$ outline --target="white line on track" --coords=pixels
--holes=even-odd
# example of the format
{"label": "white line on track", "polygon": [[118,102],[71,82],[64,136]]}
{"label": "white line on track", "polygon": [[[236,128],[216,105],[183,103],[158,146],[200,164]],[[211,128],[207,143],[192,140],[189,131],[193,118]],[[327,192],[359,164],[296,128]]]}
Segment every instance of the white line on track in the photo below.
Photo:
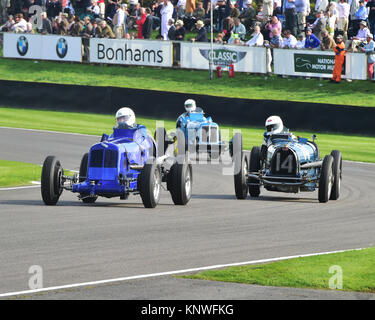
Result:
{"label": "white line on track", "polygon": [[0,129],[10,129],[15,130],[28,131],[44,133],[62,134],[70,135],[74,135],[90,137],[98,137],[100,136],[86,134],[74,133],[57,131],[43,130],[34,129],[16,128],[12,127],[0,126]]}
{"label": "white line on track", "polygon": [[40,293],[44,292],[75,288],[88,286],[108,284],[112,283],[143,279],[180,274],[189,273],[222,268],[237,266],[266,263],[278,261],[297,258],[307,257],[337,253],[340,253],[348,251],[357,251],[365,249],[363,248],[358,248],[356,249],[350,249],[315,253],[298,255],[281,257],[265,259],[255,260],[243,262],[224,264],[201,267],[186,269],[163,272],[132,276],[117,278],[95,281],[78,283],[58,286],[44,288],[38,289],[4,293],[0,294],[0,298]]}
{"label": "white line on track", "polygon": [[16,190],[27,189],[36,188],[40,188],[40,185],[31,185],[29,186],[18,187],[4,188],[0,188],[0,191],[5,191]]}

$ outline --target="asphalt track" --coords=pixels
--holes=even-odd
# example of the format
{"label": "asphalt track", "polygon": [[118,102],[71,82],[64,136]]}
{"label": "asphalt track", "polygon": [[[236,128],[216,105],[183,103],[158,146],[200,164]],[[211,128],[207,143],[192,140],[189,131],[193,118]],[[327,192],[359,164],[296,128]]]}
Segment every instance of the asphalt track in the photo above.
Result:
{"label": "asphalt track", "polygon": [[[375,165],[344,162],[342,192],[339,200],[321,204],[317,202],[317,192],[293,195],[267,192],[263,190],[260,199],[235,200],[233,178],[222,174],[223,165],[194,165],[193,198],[186,207],[175,207],[168,192],[164,191],[158,207],[154,209],[144,209],[139,196],[130,196],[127,201],[99,199],[95,205],[86,205],[79,202],[74,194],[64,192],[57,207],[43,206],[39,188],[0,191],[0,293],[28,290],[29,266],[38,265],[43,268],[43,286],[47,287],[132,276],[237,262],[319,252],[374,246],[375,211],[372,200],[375,177]],[[125,284],[109,284],[95,288],[82,288],[61,293],[49,292],[35,298],[54,298],[61,294],[63,298],[177,298],[182,299],[205,298],[257,298],[261,297],[298,298],[310,296],[304,291],[292,292],[286,289],[277,289],[272,293],[254,286],[220,284],[203,281],[177,280],[170,277],[138,280]],[[59,158],[65,168],[77,169],[82,155],[99,138],[91,136],[64,134],[0,128],[0,159],[22,161],[41,164],[47,155],[54,154]],[[312,298],[325,298],[327,293],[311,293]],[[208,291],[206,295],[198,295],[198,292]]]}

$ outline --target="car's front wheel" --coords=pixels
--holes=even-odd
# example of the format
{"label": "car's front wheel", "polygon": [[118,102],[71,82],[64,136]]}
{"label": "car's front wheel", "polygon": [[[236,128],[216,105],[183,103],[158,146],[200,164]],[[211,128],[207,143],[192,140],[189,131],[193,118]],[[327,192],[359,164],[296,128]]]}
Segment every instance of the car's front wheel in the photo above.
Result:
{"label": "car's front wheel", "polygon": [[318,198],[320,203],[326,203],[330,199],[332,188],[334,182],[333,167],[333,163],[334,159],[331,155],[327,155],[324,159],[322,164],[319,182]]}
{"label": "car's front wheel", "polygon": [[331,155],[333,158],[333,172],[334,180],[331,193],[330,200],[336,200],[339,198],[340,194],[342,175],[342,157],[341,152],[337,150],[332,150]]}
{"label": "car's front wheel", "polygon": [[41,192],[43,201],[47,205],[56,205],[63,190],[63,176],[64,172],[59,160],[53,156],[48,156],[45,160],[43,165],[41,179]]}

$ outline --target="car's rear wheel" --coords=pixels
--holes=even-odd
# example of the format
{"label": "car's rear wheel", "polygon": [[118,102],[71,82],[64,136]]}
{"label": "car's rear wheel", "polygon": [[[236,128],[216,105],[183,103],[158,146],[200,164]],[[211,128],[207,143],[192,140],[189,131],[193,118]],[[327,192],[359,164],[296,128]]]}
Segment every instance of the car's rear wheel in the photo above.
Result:
{"label": "car's rear wheel", "polygon": [[[253,173],[261,171],[260,170],[260,165],[261,149],[258,147],[253,147],[250,156],[249,171]],[[259,182],[258,180],[253,178],[249,178],[249,193],[251,197],[259,197],[260,193],[260,187]],[[250,184],[253,183],[254,185]],[[259,184],[257,185],[254,184]]]}
{"label": "car's rear wheel", "polygon": [[327,155],[324,159],[322,164],[319,182],[318,198],[320,203],[326,203],[330,199],[332,188],[334,182],[333,167],[333,163],[334,159],[331,155]]}
{"label": "car's rear wheel", "polygon": [[149,162],[144,165],[138,178],[138,186],[141,197],[145,208],[154,208],[158,203],[160,199],[161,189],[161,176],[160,167],[153,162]]}
{"label": "car's rear wheel", "polygon": [[168,146],[168,145],[166,141],[166,131],[164,127],[157,127],[155,133],[154,138],[156,142],[156,146],[157,152],[158,157],[163,156],[165,153]]}
{"label": "car's rear wheel", "polygon": [[332,150],[331,155],[333,158],[333,172],[334,180],[330,197],[330,200],[336,200],[339,198],[340,194],[342,175],[342,157],[341,152],[337,150]]}
{"label": "car's rear wheel", "polygon": [[186,153],[188,153],[186,139],[185,140],[185,135],[182,129],[178,128],[177,130],[176,128],[176,132],[175,151],[175,156],[185,156]]}
{"label": "car's rear wheel", "polygon": [[[79,174],[79,183],[86,181],[88,172],[88,162],[89,154],[87,153],[85,153],[82,158],[81,160]],[[80,199],[81,199],[83,203],[87,203],[90,204],[95,203],[98,197],[96,196],[89,196],[89,194],[81,193],[80,194]]]}
{"label": "car's rear wheel", "polygon": [[246,179],[247,179],[248,165],[247,157],[243,154],[242,145],[242,137],[241,133],[235,133],[232,140],[232,157],[234,165],[234,180],[235,194],[238,199],[244,199],[247,197],[248,187]]}
{"label": "car's rear wheel", "polygon": [[190,201],[192,194],[192,189],[193,177],[192,166],[188,161],[187,157],[181,157],[181,155],[173,165],[172,165],[168,175],[167,182],[167,188],[171,195],[173,201],[175,205],[186,205]]}
{"label": "car's rear wheel", "polygon": [[63,190],[63,176],[64,172],[59,160],[53,156],[48,156],[45,160],[43,165],[41,179],[41,192],[43,201],[47,205],[56,205]]}

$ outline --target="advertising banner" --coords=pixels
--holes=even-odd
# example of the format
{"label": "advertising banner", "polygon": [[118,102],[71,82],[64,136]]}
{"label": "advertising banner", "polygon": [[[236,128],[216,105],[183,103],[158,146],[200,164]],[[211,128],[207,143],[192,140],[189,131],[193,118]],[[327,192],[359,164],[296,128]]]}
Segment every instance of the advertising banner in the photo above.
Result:
{"label": "advertising banner", "polygon": [[3,56],[10,58],[35,59],[41,59],[42,51],[42,38],[40,35],[22,34],[9,33],[5,32],[4,35],[4,47]]}
{"label": "advertising banner", "polygon": [[77,62],[81,62],[82,58],[82,42],[80,37],[76,37],[53,35],[42,35],[43,50],[42,55],[42,60],[59,60]]}
{"label": "advertising banner", "polygon": [[[242,72],[266,73],[266,48],[260,47],[251,47],[231,45],[222,45],[214,44],[213,49],[213,60],[214,68],[219,65],[225,70],[232,61],[235,71]],[[181,68],[192,69],[209,69],[209,63],[210,59],[211,47],[209,43],[189,43],[181,42]]]}
{"label": "advertising banner", "polygon": [[49,35],[18,34],[12,33],[4,33],[4,57],[15,58],[32,59],[49,60],[81,62],[82,55],[81,52],[81,38],[77,37],[72,37]]}
{"label": "advertising banner", "polygon": [[[330,78],[334,69],[335,59],[335,55],[333,51],[321,51],[315,50],[311,51],[305,50],[279,49],[273,49],[274,61],[274,74],[285,75],[304,76]],[[359,53],[347,53],[345,59],[342,74],[344,78],[360,80],[365,80],[367,76],[367,58],[365,54]]]}
{"label": "advertising banner", "polygon": [[103,39],[91,38],[90,41],[90,63],[97,63],[119,64],[132,65],[138,65],[151,66],[168,67],[172,67],[172,42],[166,41],[139,40]]}

